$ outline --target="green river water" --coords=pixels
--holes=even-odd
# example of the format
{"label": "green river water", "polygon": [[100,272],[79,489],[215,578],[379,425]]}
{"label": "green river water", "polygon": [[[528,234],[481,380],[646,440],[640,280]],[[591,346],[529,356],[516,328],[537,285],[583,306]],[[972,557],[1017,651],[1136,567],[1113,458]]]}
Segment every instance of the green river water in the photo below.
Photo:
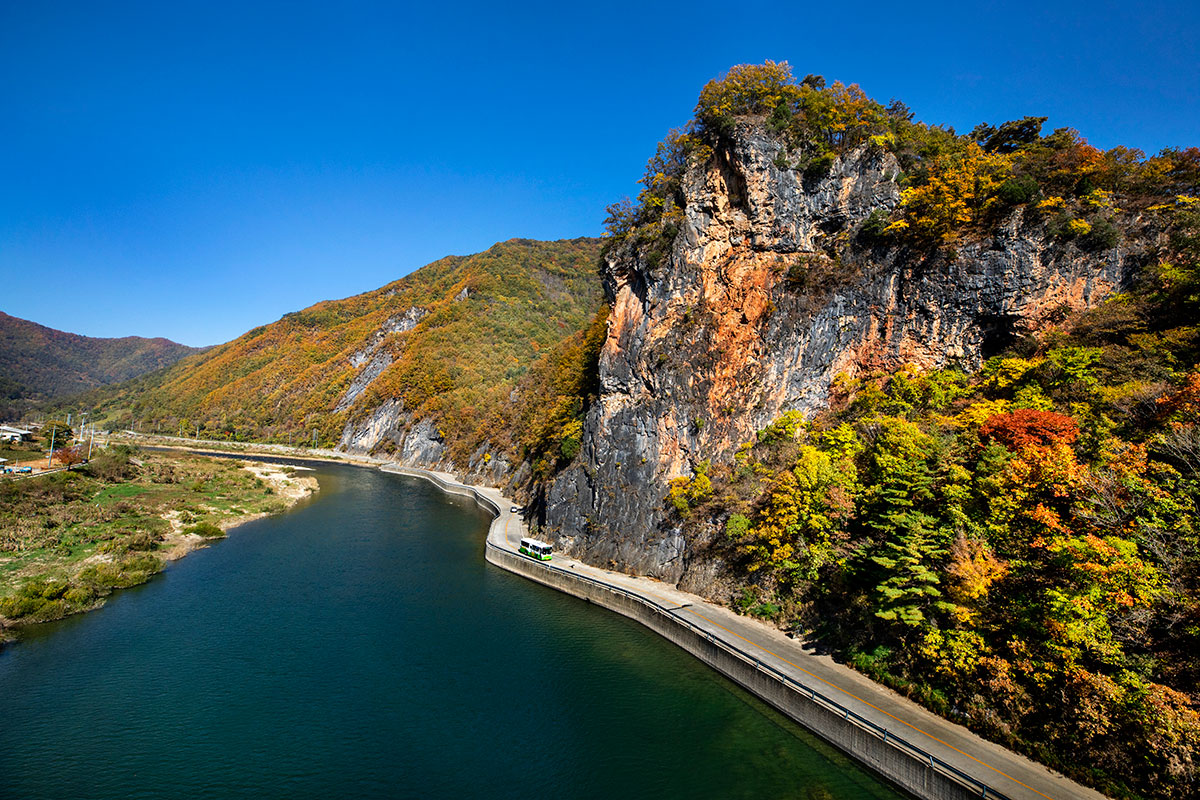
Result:
{"label": "green river water", "polygon": [[98,611],[36,628],[0,652],[0,798],[374,798],[779,798],[892,800],[903,796],[677,648],[632,621],[489,566],[482,557],[489,516],[470,501],[445,495],[423,481],[347,466],[321,466],[319,494],[284,515],[248,523],[212,547],[191,554],[142,587],[117,593]]}

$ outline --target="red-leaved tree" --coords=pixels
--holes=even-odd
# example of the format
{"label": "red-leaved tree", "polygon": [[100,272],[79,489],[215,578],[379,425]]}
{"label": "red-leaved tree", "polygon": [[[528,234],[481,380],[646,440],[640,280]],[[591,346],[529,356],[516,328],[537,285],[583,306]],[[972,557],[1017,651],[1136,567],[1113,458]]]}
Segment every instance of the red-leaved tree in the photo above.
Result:
{"label": "red-leaved tree", "polygon": [[1078,425],[1072,417],[1054,412],[1029,409],[1019,409],[1012,412],[996,414],[988,418],[980,428],[981,435],[984,439],[1000,443],[1014,451],[1019,451],[1031,446],[1041,448],[1060,443],[1068,444],[1074,442],[1079,432]]}

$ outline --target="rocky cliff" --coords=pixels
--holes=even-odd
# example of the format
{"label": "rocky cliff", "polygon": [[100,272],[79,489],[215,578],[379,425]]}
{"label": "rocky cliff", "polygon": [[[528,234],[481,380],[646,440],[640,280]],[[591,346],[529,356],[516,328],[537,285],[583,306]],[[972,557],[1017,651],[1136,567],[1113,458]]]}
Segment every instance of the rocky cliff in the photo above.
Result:
{"label": "rocky cliff", "polygon": [[722,459],[787,409],[811,412],[826,404],[834,377],[911,363],[927,367],[958,364],[970,369],[1005,345],[1066,312],[1095,305],[1122,283],[1141,257],[1136,244],[1088,252],[1048,232],[1046,223],[1020,205],[984,236],[961,240],[955,250],[863,242],[862,225],[875,210],[892,211],[900,202],[901,167],[890,151],[868,143],[839,154],[823,177],[792,168],[784,139],[754,118],[740,120],[706,159],[691,162],[682,177],[683,217],[665,258],[647,257],[630,244],[609,249],[603,277],[613,310],[600,359],[601,396],[586,415],[581,456],[548,487],[544,511],[546,529],[561,549],[590,562],[655,576],[703,590],[713,567],[695,558],[679,529],[668,522],[664,498],[668,482],[704,459]]}

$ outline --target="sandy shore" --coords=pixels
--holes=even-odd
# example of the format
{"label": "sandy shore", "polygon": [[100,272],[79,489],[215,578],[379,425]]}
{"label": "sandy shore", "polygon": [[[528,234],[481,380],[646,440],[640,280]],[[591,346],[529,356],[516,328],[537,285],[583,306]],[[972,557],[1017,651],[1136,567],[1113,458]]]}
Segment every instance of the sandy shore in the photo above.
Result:
{"label": "sandy shore", "polygon": [[[271,487],[275,495],[283,500],[286,508],[290,508],[300,501],[319,490],[317,478],[303,473],[312,471],[308,468],[294,467],[245,460],[240,466]],[[162,517],[171,525],[171,531],[164,538],[159,554],[167,561],[177,560],[192,551],[211,543],[212,539],[184,532],[185,526],[178,511],[166,512]],[[265,513],[254,513],[231,517],[221,521],[220,528],[225,531],[268,515]]]}

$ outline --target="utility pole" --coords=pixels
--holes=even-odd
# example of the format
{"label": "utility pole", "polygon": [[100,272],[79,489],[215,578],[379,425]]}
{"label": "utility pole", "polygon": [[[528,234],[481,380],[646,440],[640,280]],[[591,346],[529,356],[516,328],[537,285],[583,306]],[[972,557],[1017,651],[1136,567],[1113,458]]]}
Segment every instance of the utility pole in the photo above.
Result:
{"label": "utility pole", "polygon": [[51,468],[54,450],[55,438],[57,426],[52,426],[52,438],[50,451],[48,459],[47,469]]}
{"label": "utility pole", "polygon": [[313,431],[313,447],[315,450],[317,443],[317,431],[315,428]]}
{"label": "utility pole", "polygon": [[90,463],[90,458],[92,453],[92,449],[94,444],[94,432],[95,434],[94,423],[92,425],[90,438],[89,443],[87,459]]}

